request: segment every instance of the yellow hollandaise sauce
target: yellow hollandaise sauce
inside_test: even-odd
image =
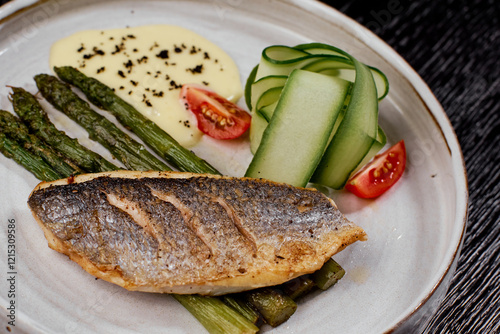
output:
[[[73,66],[88,76],[95,78],[114,89],[115,93],[159,126],[185,147],[193,147],[203,135],[196,127],[196,118],[179,101],[179,96],[182,85],[188,83],[195,83],[204,85],[226,98],[235,102],[243,95],[238,68],[232,59],[219,47],[200,35],[179,26],[165,25],[151,25],[127,28],[104,30],[91,30],[79,32],[58,41],[51,47],[50,66]]]

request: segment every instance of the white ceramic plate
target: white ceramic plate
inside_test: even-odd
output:
[[[369,240],[350,247],[334,257],[348,273],[332,290],[302,300],[296,313],[288,322],[275,329],[264,327],[265,331],[281,333],[380,333],[393,330],[407,332],[420,330],[444,296],[453,272],[463,236],[467,211],[467,188],[462,155],[453,130],[444,112],[425,84],[403,59],[370,32],[345,16],[319,2],[299,0],[251,1],[235,0],[187,1],[89,1],[49,0],[40,2],[15,1],[0,9],[0,81],[0,108],[11,110],[6,85],[21,86],[34,93],[33,75],[49,71],[48,59],[50,44],[67,35],[83,29],[99,29],[160,23],[180,25],[199,33],[225,49],[238,63],[243,83],[251,68],[258,62],[262,48],[274,44],[293,45],[306,42],[324,42],[343,48],[361,60],[384,71],[391,84],[390,95],[381,103],[380,120],[391,144],[404,138],[408,152],[408,169],[402,180],[384,196],[374,201],[361,200],[344,192],[331,194],[345,214],[368,232]],[[13,330],[30,333],[112,333],[204,333],[203,327],[173,299],[165,295],[130,292],[106,282],[95,279],[66,257],[49,249],[42,233],[31,216],[26,204],[29,193],[39,181],[11,160],[0,155],[1,204],[0,257],[0,296],[2,330],[8,326]],[[227,163],[232,151],[238,149],[237,160],[244,165],[248,160],[248,152],[239,145],[227,145],[217,159],[205,148],[196,150],[220,169],[235,176],[241,173],[241,166]],[[7,221],[15,218],[16,261],[15,266],[15,298],[9,298],[7,251],[8,236]],[[51,117],[70,134],[86,138],[85,132],[51,109]],[[7,323],[8,304],[15,302],[15,328]],[[106,155],[101,147],[84,139],[84,143]]]

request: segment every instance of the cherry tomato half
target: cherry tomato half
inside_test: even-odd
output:
[[[211,137],[217,139],[233,139],[238,137],[245,133],[250,126],[251,116],[244,110],[238,106],[209,89],[200,85],[194,84],[183,84],[180,95],[181,103],[196,116],[199,130]]]
[[[349,179],[345,187],[347,190],[362,198],[374,198],[380,196],[396,183],[401,177],[405,169],[406,161],[406,151],[404,141],[402,140],[383,153],[375,156],[373,160],[364,167],[357,173]]]

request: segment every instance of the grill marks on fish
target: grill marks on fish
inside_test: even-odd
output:
[[[229,260],[238,261],[238,259],[245,258],[243,255],[251,250],[245,237],[241,232],[237,225],[237,221],[232,216],[228,215],[226,210],[216,201],[210,195],[191,189],[186,189],[182,192],[176,192],[177,196],[173,195],[170,191],[166,193],[152,187],[152,185],[147,185],[152,189],[152,194],[161,200],[171,203],[182,214],[185,223],[190,229],[207,247],[210,252],[210,257],[214,257],[217,262]],[[220,263],[221,269],[225,263]]]
[[[125,207],[124,213],[128,214],[130,219],[147,234],[154,236],[158,243],[156,248],[149,249],[149,259],[154,262],[150,273],[154,273],[158,265],[166,265],[165,272],[156,274],[158,279],[165,275],[170,279],[175,280],[175,270],[180,267],[187,271],[203,266],[212,256],[211,250],[196,231],[194,215],[190,209],[177,200],[174,195],[164,194],[153,190],[146,184],[136,182],[124,183],[117,179],[106,179],[103,189],[110,197],[119,197],[121,202],[117,207],[121,208]],[[148,233],[150,229],[155,230],[154,234]],[[124,258],[129,257],[125,251]],[[141,211],[141,215],[134,214]],[[139,279],[136,284],[141,284]],[[135,238],[131,234],[129,238]],[[133,209],[128,205],[132,205]]]
[[[133,178],[126,171],[75,177],[76,181],[70,184],[55,183],[47,184],[34,190],[28,201],[35,217],[44,231],[51,247],[70,256],[92,274],[132,290],[161,292],[217,294],[244,290],[272,284],[278,284],[299,275],[316,270],[332,255],[354,241],[365,238],[362,229],[347,221],[328,198],[318,192],[260,180],[217,177],[182,173],[162,173],[144,172],[137,175],[145,177]]]
[[[136,223],[144,229],[145,231],[158,240],[162,237],[157,231],[153,223],[152,225],[151,219],[148,213],[141,209],[139,205],[136,203],[124,198],[120,198],[114,194],[107,193],[106,195],[109,203],[114,206],[128,214],[132,219]]]
[[[193,212],[187,207],[177,198],[173,195],[161,193],[151,189],[151,194],[160,200],[166,203],[170,203],[176,210],[178,210],[182,217],[186,226],[208,247],[208,246],[203,237],[203,236],[198,233],[192,218],[193,218]]]
[[[253,250],[253,255],[255,255],[257,248],[257,242],[254,234],[243,224],[242,220],[236,213],[233,207],[232,207],[225,201],[221,198],[217,197],[212,197],[211,200],[216,203],[220,205],[226,212],[228,216],[232,221],[242,236],[244,236],[251,246]]]

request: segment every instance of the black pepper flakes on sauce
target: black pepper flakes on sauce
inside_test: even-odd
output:
[[[93,58],[93,57],[98,55],[103,56],[105,55],[105,52],[101,50],[96,47],[95,47],[92,49],[93,53],[90,53],[83,55],[83,59],[89,59]]]
[[[194,67],[195,68],[190,68],[186,69],[186,71],[191,72],[193,74],[198,74],[202,73],[203,69],[203,64],[200,64]]]
[[[130,59],[125,63],[123,64],[124,66],[128,71],[128,73],[131,73],[132,69],[134,65]]]
[[[105,52],[101,50],[96,47],[94,47],[93,50],[96,55],[105,55]]]
[[[143,102],[147,105],[145,106],[152,107],[152,103],[147,98],[146,94],[143,94],[143,98],[142,102]]]
[[[159,52],[156,56],[157,57],[161,59],[169,59],[169,51],[167,50],[163,50]]]
[[[139,59],[137,59],[137,62],[138,64],[147,63],[148,57],[146,56],[144,56]]]
[[[115,50],[110,53],[113,55],[114,55],[120,52],[121,51],[119,45],[115,45]]]
[[[169,84],[170,84],[170,86],[169,90],[179,89],[182,88],[182,84],[178,84],[173,80],[171,80]]]
[[[158,43],[156,42],[154,42],[154,43],[150,48],[149,50],[151,51],[155,48],[159,47]]]

